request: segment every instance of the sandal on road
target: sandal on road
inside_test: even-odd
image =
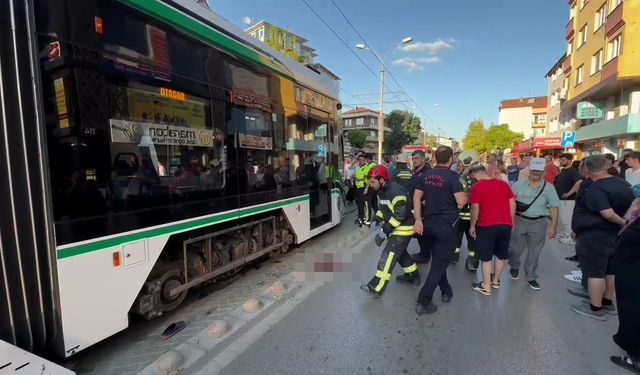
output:
[[[479,282],[477,283],[472,283],[472,285],[471,285],[473,289],[474,290],[486,296],[491,296],[491,291],[489,290],[484,289],[483,284]]]
[[[640,360],[634,359],[633,357],[625,356],[611,356],[610,359],[613,363],[619,366],[635,373],[640,374]]]
[[[501,281],[499,279],[496,281],[492,281],[491,283],[491,287],[493,287],[495,289],[499,289],[501,284]]]
[[[186,327],[186,323],[183,321],[179,321],[171,324],[162,332],[161,337],[164,341],[172,337],[182,330]]]

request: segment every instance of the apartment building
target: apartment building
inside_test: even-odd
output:
[[[640,0],[571,0],[569,4],[570,21],[566,27],[567,55],[562,64],[562,70],[564,77],[563,89],[567,92],[567,100],[562,103],[559,128],[576,130],[576,141],[578,149],[586,154],[598,152],[609,152],[620,155],[624,148],[639,148],[640,141]]]
[[[283,49],[290,49],[302,58],[304,64],[313,64],[316,57],[317,57],[316,50],[305,44],[309,41],[308,40],[287,30],[281,28],[265,21],[260,21],[244,31],[264,43],[270,40],[272,33],[275,35],[277,31],[278,38],[281,38],[280,42]]]
[[[550,69],[545,76],[547,80],[548,88],[548,95],[547,120],[546,137],[560,137],[564,131],[570,131],[573,130],[565,125],[570,123],[570,122],[561,121],[561,105],[567,98],[568,93],[564,85],[565,76],[562,68],[564,60],[566,59],[566,54],[564,54]]]
[[[507,124],[512,131],[522,133],[525,138],[540,137],[545,135],[547,126],[547,110],[548,100],[547,96],[541,96],[539,97],[534,97],[514,99],[505,99],[500,102],[499,113],[499,124]]]
[[[363,107],[356,107],[355,109],[342,113],[343,131],[345,136],[347,136],[349,132],[358,129],[364,131],[367,135],[365,146],[361,151],[368,154],[377,154],[378,150],[378,120],[379,112]],[[350,147],[350,144],[345,146]]]

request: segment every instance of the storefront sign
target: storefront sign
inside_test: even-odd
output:
[[[579,102],[577,105],[577,119],[598,119],[603,118],[604,112],[603,108],[604,108],[602,104],[596,103],[596,104],[588,102]]]
[[[550,137],[546,138],[534,138],[533,143],[533,148],[539,149],[544,148],[550,149],[555,148],[562,148],[561,143],[561,138],[557,137]]]
[[[188,127],[153,123],[111,119],[110,122],[112,142],[117,143],[131,143],[138,144],[142,142],[143,137],[148,137],[150,142],[156,145],[171,145],[201,147],[213,147],[213,134],[211,130],[201,129],[196,129]]]
[[[272,138],[268,137],[255,136],[241,133],[238,133],[239,145],[243,148],[255,149],[266,150],[272,150]]]
[[[259,97],[252,93],[237,89],[231,90],[231,101],[235,104],[243,106],[249,108],[254,108],[259,109],[265,112],[271,113],[272,111],[269,97]]]

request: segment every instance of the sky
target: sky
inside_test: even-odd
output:
[[[561,0],[421,0],[333,0],[373,50],[381,54],[391,51],[385,61],[387,69],[415,102],[385,104],[385,112],[394,109],[410,109],[421,118],[428,132],[461,139],[472,119],[483,119],[486,125],[498,122],[498,108],[501,99],[547,95],[546,74],[567,49],[564,34],[568,18],[568,2]],[[379,109],[379,80],[349,50],[355,51],[377,75],[381,66],[370,51],[356,49],[355,44],[364,43],[330,0],[208,0],[212,10],[233,23],[244,28],[243,18],[248,17],[255,23],[262,20],[284,27],[309,40],[308,45],[317,50],[316,62],[321,63],[341,77],[341,100],[345,111],[356,105]],[[306,1],[348,45],[343,44],[306,5]],[[388,91],[397,92],[402,89],[387,75]],[[409,36],[413,38],[412,44],[397,48],[402,39]],[[385,94],[385,101],[398,101],[397,94]]]

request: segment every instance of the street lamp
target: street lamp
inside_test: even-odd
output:
[[[356,48],[363,50],[367,50],[371,51],[378,60],[381,66],[380,71],[380,109],[378,121],[378,163],[382,165],[382,148],[384,137],[384,88],[385,66],[384,62],[389,53],[394,50],[397,46],[390,49],[385,53],[382,57],[372,49],[365,44],[357,44]],[[412,37],[405,37],[401,42],[399,46],[408,44],[413,41]]]

